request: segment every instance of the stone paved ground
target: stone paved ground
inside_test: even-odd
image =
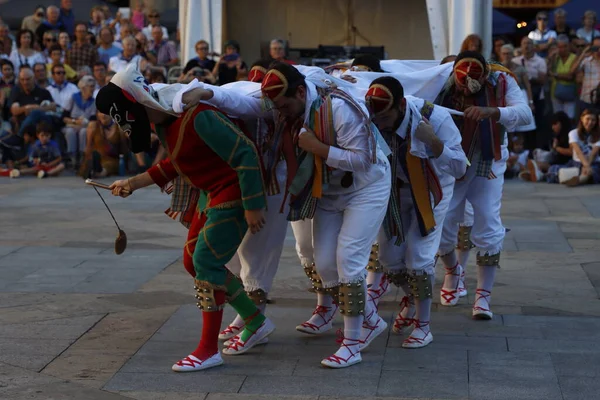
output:
[[[474,267],[468,266],[469,297],[453,310],[436,306],[431,320],[435,341],[427,349],[407,350],[400,348],[403,337],[391,334],[375,341],[363,356],[363,364],[344,370],[324,370],[319,365],[320,359],[336,350],[334,331],[322,337],[306,337],[296,332],[293,327],[308,316],[314,303],[295,255],[290,229],[272,297],[277,301],[267,311],[278,327],[269,344],[252,350],[248,355],[226,358],[226,365],[203,373],[177,374],[170,372],[171,364],[194,348],[200,327],[199,312],[195,309],[192,288],[179,259],[185,230],[162,214],[170,199],[155,189],[145,189],[129,199],[106,198],[129,237],[129,249],[119,257],[112,250],[116,230],[94,191],[72,177],[45,179],[0,180],[0,399],[135,399],[146,400],[195,399],[219,400],[256,399],[359,399],[370,398],[415,399],[596,399],[600,390],[600,301],[600,187],[570,188],[552,185],[509,182],[505,188],[503,210],[504,223],[509,229],[493,299],[495,318],[489,322],[472,321],[469,316],[474,290]],[[383,315],[391,322],[400,296],[396,293],[387,295],[382,305]],[[227,310],[226,320],[232,318],[231,310]]]

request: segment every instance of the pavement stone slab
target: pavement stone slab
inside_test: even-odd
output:
[[[372,396],[376,395],[378,380],[370,376],[345,376],[344,371],[340,370],[335,380],[329,376],[297,376],[285,377],[281,376],[269,377],[268,384],[262,377],[252,376],[247,376],[239,393],[269,395],[327,395],[334,396],[353,395],[360,392],[366,396]]]
[[[566,338],[563,340],[545,340],[535,339],[513,338],[507,338],[508,346],[511,352],[535,352],[568,353],[585,354],[589,353],[600,354],[600,348],[596,345],[598,340],[584,341],[577,341]]]
[[[464,399],[469,397],[468,379],[467,374],[448,371],[444,372],[418,371],[383,371],[379,383],[377,391],[377,396],[391,396],[413,398],[432,398],[455,399]]]
[[[508,351],[507,349],[506,338],[500,337],[471,337],[452,335],[445,335],[433,333],[433,341],[429,346],[438,350],[478,350],[501,351]],[[388,347],[401,347],[403,339],[403,336],[391,335],[388,343]]]
[[[559,382],[561,391],[564,400],[589,400],[598,398],[598,393],[600,393],[600,383],[597,378],[578,377],[566,376],[559,376]]]
[[[225,375],[213,374],[209,375],[200,373],[176,373],[172,371],[168,373],[128,373],[118,372],[103,388],[104,390],[115,391],[158,391],[169,392],[173,391],[194,392],[204,393],[211,392],[237,393],[242,385],[245,381],[246,377],[242,375]],[[264,377],[256,377],[263,382],[264,387]]]
[[[600,354],[581,354],[559,353],[552,353],[551,357],[556,373],[560,377],[600,378]]]
[[[467,350],[451,350],[449,349],[441,351],[430,346],[415,351],[409,349],[397,348],[387,348],[385,354],[382,369],[385,371],[395,371],[411,373],[456,371],[458,373],[466,374],[468,370],[467,354]]]

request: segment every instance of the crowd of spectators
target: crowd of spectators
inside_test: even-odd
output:
[[[119,161],[122,157],[133,172],[146,169],[166,156],[157,136],[153,134],[153,149],[146,154],[133,155],[128,152],[126,139],[108,117],[96,112],[94,100],[96,94],[114,75],[131,63],[137,63],[150,83],[190,82],[194,79],[220,85],[248,78],[249,66],[242,58],[239,44],[235,40],[226,41],[221,55],[204,39],[195,44],[196,56],[181,65],[178,44],[169,38],[180,36],[170,31],[161,23],[159,11],[145,8],[143,0],[132,1],[131,15],[112,15],[108,7],[94,6],[86,23],[75,20],[71,0],[61,0],[59,6],[36,7],[33,13],[23,19],[20,30],[13,33],[0,20],[0,152],[2,156],[0,175],[19,175],[18,170],[38,169],[40,177],[58,174],[64,169],[73,169],[83,177],[117,174]],[[535,115],[535,122],[509,134],[510,156],[506,176],[535,181],[562,182],[571,185],[600,181],[599,128],[598,110],[600,105],[600,32],[597,28],[597,17],[594,11],[585,11],[581,28],[568,26],[566,11],[558,9],[553,12],[552,27],[547,12],[537,13],[535,28],[518,43],[511,43],[504,37],[494,37],[491,61],[501,63],[513,73]],[[50,144],[43,145],[61,152],[61,162],[51,171],[27,157],[33,146],[42,142],[40,135],[52,132]],[[273,39],[270,44],[270,59],[294,63],[285,58],[286,49],[284,41]],[[483,52],[483,42],[478,35],[468,35],[460,49]],[[452,62],[453,55],[443,61]]]

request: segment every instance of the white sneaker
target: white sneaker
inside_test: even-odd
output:
[[[20,177],[20,171],[17,169],[12,169],[9,174],[10,178],[16,178]]]
[[[378,317],[378,321],[372,327],[365,323],[364,322],[361,331],[361,335],[360,340],[359,351],[365,350],[375,338],[386,331],[388,324],[380,317]]]
[[[222,350],[223,354],[228,355],[237,355],[242,354],[248,351],[255,346],[262,340],[272,333],[275,330],[275,326],[267,317],[265,320],[256,332],[255,332],[248,338],[246,342],[242,341],[241,338],[227,347]]]
[[[214,367],[223,364],[223,360],[219,352],[218,352],[206,360],[201,360],[192,355],[190,355],[179,361],[172,366],[172,370],[176,372],[191,372],[198,371]]]

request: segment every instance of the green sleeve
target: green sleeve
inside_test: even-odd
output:
[[[249,210],[266,208],[266,199],[258,152],[250,139],[246,137],[240,129],[222,114],[213,110],[206,110],[197,114],[194,120],[194,127],[197,133],[204,142],[237,173],[242,196],[243,209]]]

